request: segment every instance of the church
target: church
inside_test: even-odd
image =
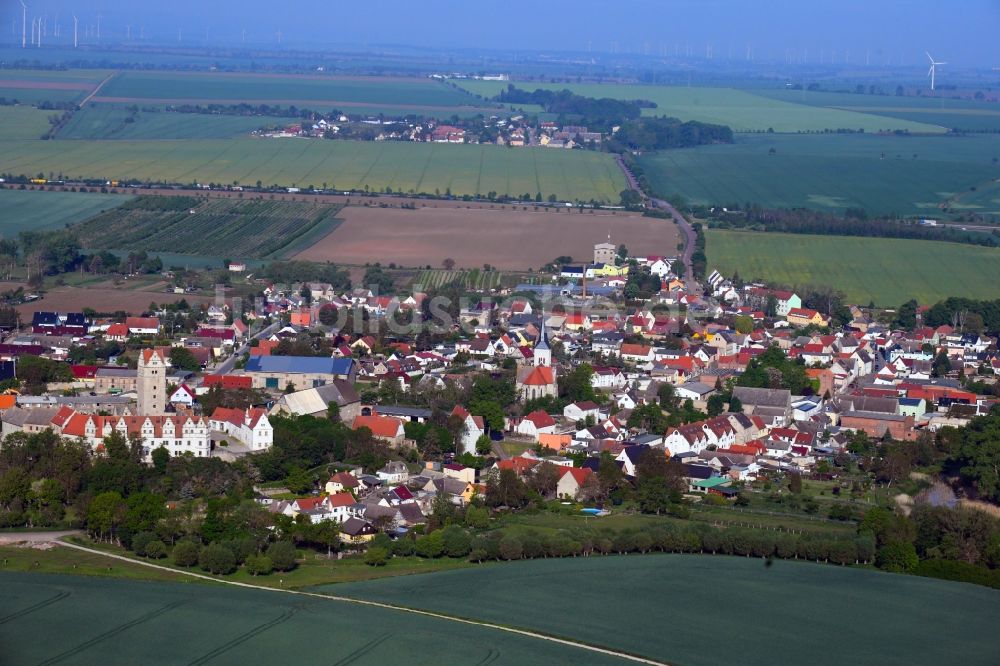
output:
[[[550,396],[554,398],[558,396],[557,368],[552,365],[552,353],[548,341],[544,314],[543,312],[540,332],[535,344],[531,361],[532,365],[518,367],[516,381],[516,389],[520,398],[525,401]]]

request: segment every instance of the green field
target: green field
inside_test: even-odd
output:
[[[91,89],[107,76],[110,72],[98,70],[30,70],[0,69],[0,98],[15,99],[22,104],[34,104],[45,101],[58,102],[82,100]]]
[[[424,288],[437,288],[456,281],[461,282],[467,289],[494,289],[500,286],[502,278],[502,273],[495,271],[484,272],[477,269],[471,270],[428,270],[422,271],[414,282]]]
[[[423,78],[402,79],[398,78],[273,75],[191,72],[130,72],[119,74],[101,90],[100,96],[141,100],[146,99],[226,103],[251,102],[306,106],[312,104],[330,106],[339,103],[377,105],[388,108],[400,106],[447,107],[474,106],[479,103],[473,96],[434,80]]]
[[[131,198],[119,195],[60,192],[49,192],[0,189],[0,235],[9,238],[16,236],[20,231],[60,228],[86,219],[126,202]]]
[[[140,663],[231,664],[323,663],[330,664],[469,664],[484,663],[515,664],[542,663],[552,664],[615,663],[612,657],[483,627],[370,606],[264,591],[216,587],[197,584],[141,582],[39,574],[0,573],[0,661],[7,663],[80,663],[136,664]]]
[[[766,568],[761,559],[662,554],[532,561],[329,587],[330,593],[388,602],[530,628],[678,664],[694,666],[733,662],[741,664],[995,664],[1000,658],[1000,646],[992,632],[1000,616],[1000,592],[956,583],[792,561],[778,561]],[[835,640],[835,650],[817,647]]]
[[[516,86],[529,90],[542,89],[557,90],[568,89],[577,94],[594,98],[643,99],[655,102],[658,108],[643,110],[644,115],[669,116],[685,120],[696,120],[727,125],[735,131],[765,131],[770,128],[777,132],[813,132],[826,130],[847,129],[874,132],[900,129],[915,132],[944,132],[943,128],[928,124],[830,108],[820,110],[806,105],[769,98],[732,88],[679,87],[640,85],[593,84],[548,84],[532,82],[515,83]],[[509,82],[477,81],[460,81],[462,87],[488,100],[507,86]]]
[[[54,171],[66,174],[68,178],[135,179],[185,183],[232,183],[292,186],[327,186],[332,189],[391,189],[396,192],[472,194],[555,194],[560,200],[591,200],[617,201],[626,181],[610,155],[587,151],[567,151],[543,149],[511,149],[488,145],[452,145],[400,142],[361,142],[322,140],[249,138],[228,140],[169,141],[0,141],[0,172],[23,174]]]
[[[143,197],[90,219],[75,228],[84,247],[99,249],[141,250],[216,256],[221,252],[233,257],[246,258],[271,258],[288,256],[307,247],[333,230],[340,221],[335,218],[341,207],[327,204],[257,200]]]
[[[707,232],[708,267],[729,276],[738,271],[742,279],[760,279],[793,287],[831,286],[844,292],[851,303],[866,304],[872,301],[881,306],[894,307],[912,298],[923,304],[931,304],[950,296],[991,299],[1000,297],[1000,283],[995,279],[1000,273],[1000,249],[944,242],[894,239],[825,236],[713,230]]]
[[[780,101],[819,107],[853,111],[936,125],[958,130],[975,132],[1000,130],[1000,104],[973,100],[909,96],[871,95],[814,91],[774,90],[760,90],[756,94]]]
[[[52,115],[59,115],[59,111],[45,111],[26,106],[0,106],[0,141],[23,139],[37,139],[49,130],[50,125],[47,118]]]
[[[939,216],[941,204],[955,197],[965,198],[975,188],[989,187],[1000,175],[1000,166],[992,160],[1000,157],[1000,135],[981,135],[969,137],[908,137],[857,135],[761,135],[740,137],[735,144],[666,151],[640,156],[639,161],[655,191],[665,195],[680,193],[692,203],[706,205],[757,203],[766,207],[803,207],[842,212],[848,206],[863,207],[870,213]],[[961,207],[985,214],[1000,214],[1000,203],[987,198]]]
[[[114,139],[131,140],[222,139],[248,135],[253,130],[268,126],[284,126],[300,119],[273,117],[253,117],[178,113],[162,111],[141,111],[134,115],[122,105],[102,104],[90,104],[75,114],[57,135],[57,139]]]

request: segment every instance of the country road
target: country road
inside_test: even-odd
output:
[[[691,225],[682,214],[671,204],[664,200],[651,197],[641,189],[637,180],[620,155],[617,155],[615,159],[626,178],[629,188],[640,193],[643,199],[649,202],[653,207],[664,210],[668,213],[684,235],[684,250],[681,258],[685,269],[685,284],[688,291],[700,294],[703,289],[694,277],[692,260],[696,239],[696,235]]]

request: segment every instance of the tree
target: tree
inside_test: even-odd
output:
[[[456,264],[454,259],[447,257],[442,262],[442,266],[444,270],[449,271],[453,271]]]
[[[252,555],[246,558],[245,565],[248,573],[255,577],[259,575],[268,575],[272,573],[273,569],[273,562],[267,555]]]
[[[199,562],[200,549],[197,544],[189,540],[181,540],[175,545],[171,554],[172,560],[176,566],[187,567],[193,566]]]
[[[163,541],[157,539],[153,539],[145,545],[143,553],[147,558],[154,559],[160,559],[166,557],[167,553],[167,548]]]
[[[436,558],[441,556],[444,551],[443,535],[441,530],[435,530],[429,534],[418,538],[415,543],[415,551],[418,556],[425,558]]]
[[[903,304],[898,308],[894,324],[898,327],[907,330],[913,330],[916,326],[916,313],[918,306],[917,300],[910,300]]]
[[[169,359],[172,366],[176,369],[193,372],[201,371],[201,365],[190,350],[184,347],[175,347],[170,348]]]
[[[489,455],[492,450],[492,441],[489,436],[484,434],[478,437],[475,444],[475,451],[477,455],[484,456]]]
[[[202,549],[199,556],[199,564],[200,568],[214,574],[229,574],[236,570],[236,560],[233,551],[226,547],[218,544],[211,544]]]
[[[610,495],[621,487],[624,481],[624,477],[620,467],[616,463],[610,454],[602,454],[597,473],[600,495],[605,498],[610,497]]]
[[[957,446],[949,458],[949,464],[958,469],[962,478],[973,484],[980,495],[994,502],[1000,502],[1000,425],[1000,407],[994,407],[988,415],[973,419],[966,428],[962,428]]]
[[[908,573],[913,571],[920,562],[913,543],[896,541],[885,544],[876,552],[876,565],[883,570],[900,573]]]
[[[89,532],[99,540],[106,538],[110,541],[115,537],[116,530],[124,518],[125,508],[121,495],[113,490],[97,495],[91,502],[87,511],[87,527]]]
[[[594,372],[592,366],[586,363],[582,363],[571,371],[559,377],[559,394],[571,402],[588,401],[595,401],[597,397],[592,382]]]
[[[446,556],[454,558],[466,557],[471,549],[471,538],[467,531],[458,525],[451,525],[442,529],[442,542],[443,552]]]
[[[525,485],[512,469],[502,469],[500,470],[492,470],[487,477],[485,499],[487,506],[498,507],[521,508],[527,502],[527,490]]]
[[[489,525],[489,509],[472,504],[467,507],[464,518],[466,526],[475,529],[486,529]]]
[[[946,351],[942,350],[935,356],[932,366],[932,377],[944,377],[950,372],[952,367],[950,359]]]
[[[275,570],[282,571],[289,571],[293,569],[297,566],[297,552],[294,544],[290,541],[277,541],[268,547],[266,554],[272,561]]]
[[[506,560],[513,560],[520,559],[523,554],[523,546],[521,541],[516,535],[510,534],[505,534],[501,539],[499,543],[499,553],[502,558]]]
[[[390,553],[385,547],[369,547],[365,554],[364,560],[367,565],[375,567],[383,566],[387,564],[390,558]]]
[[[554,495],[561,475],[560,470],[557,466],[549,462],[543,462],[535,467],[527,483],[528,487],[537,492],[544,497]]]
[[[722,394],[716,393],[709,397],[707,404],[707,413],[709,417],[716,417],[724,411],[726,403],[726,397]]]
[[[789,488],[790,492],[797,495],[802,493],[802,482],[801,475],[796,473],[792,473],[789,478]]]
[[[170,452],[162,445],[152,451],[151,456],[153,467],[160,475],[165,474],[170,458]]]
[[[319,322],[325,326],[334,326],[337,321],[337,307],[330,303],[327,303],[320,307],[318,314]]]
[[[737,332],[741,334],[750,334],[753,330],[753,320],[750,316],[744,315],[740,315],[735,318],[734,327]]]

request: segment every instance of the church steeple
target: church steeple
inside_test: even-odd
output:
[[[535,366],[551,366],[551,350],[548,343],[546,327],[545,323],[546,319],[546,315],[543,308],[541,319],[541,324],[538,338],[536,341],[533,352],[534,354],[533,361]]]

